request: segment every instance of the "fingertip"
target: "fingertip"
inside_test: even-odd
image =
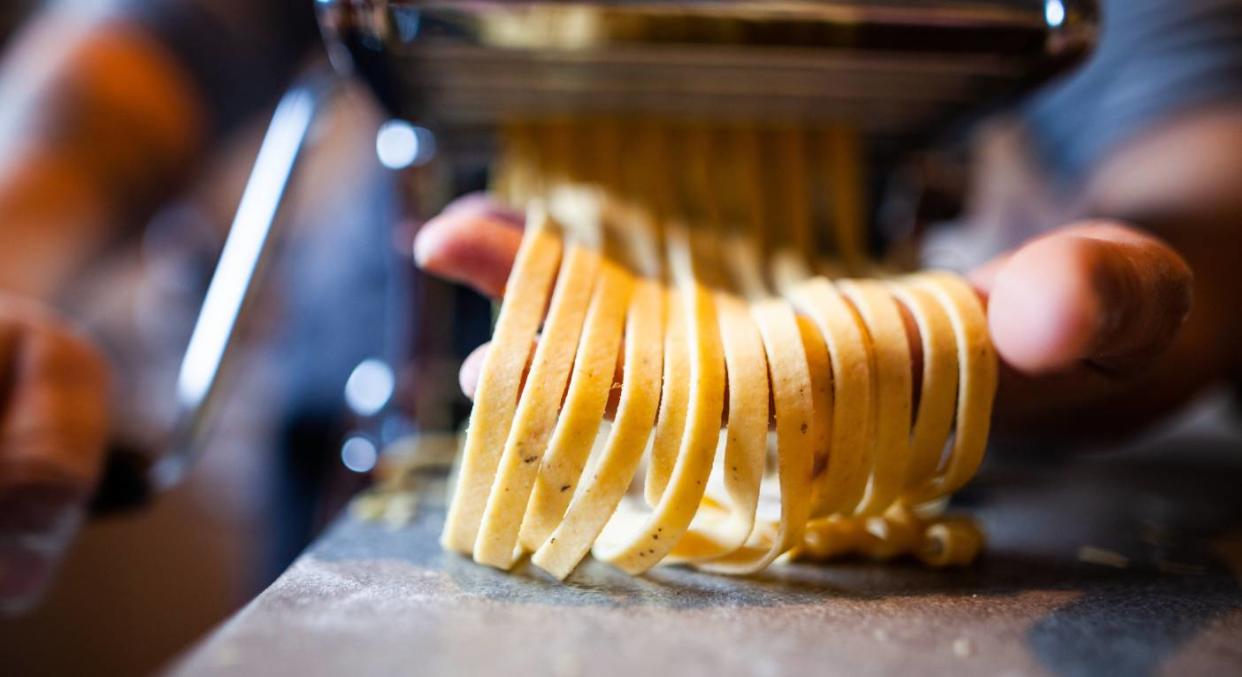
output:
[[[1174,341],[1191,308],[1194,274],[1178,252],[1148,233],[1116,222],[1097,221],[1070,227],[1031,243],[1014,253],[997,271],[989,305],[989,324],[998,353],[1019,372],[1044,375],[1083,363],[1117,376],[1146,366]]]
[[[459,371],[459,383],[463,393],[470,399],[474,399],[482,369],[483,362],[486,355],[489,344],[484,344],[473,351],[463,362]]]
[[[442,215],[429,220],[416,232],[413,243],[413,254],[416,265],[420,268],[425,270],[435,265],[438,252],[443,248],[443,243],[446,228],[443,224],[447,217]]]
[[[520,231],[493,218],[458,211],[444,213],[427,222],[415,237],[413,249],[416,264],[426,272],[468,285],[487,296],[498,297],[502,293],[520,245],[522,236]]]
[[[997,352],[1011,366],[1022,373],[1039,374],[1061,371],[1073,366],[1089,351],[1099,331],[1104,314],[1093,286],[1092,273],[1099,265],[1097,247],[1089,240],[1070,237],[1051,237],[1034,242],[1015,253],[997,269],[992,280],[989,308],[989,326]]]
[[[413,245],[413,252],[416,264],[424,268],[429,261],[433,266],[437,261],[437,255],[441,253],[447,243],[451,243],[456,231],[477,222],[484,222],[491,226],[503,226],[520,229],[523,225],[523,216],[497,202],[488,193],[471,193],[453,200],[441,210],[440,214],[426,222],[415,235]]]

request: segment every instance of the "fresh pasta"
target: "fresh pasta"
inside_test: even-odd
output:
[[[866,254],[864,176],[859,139],[849,129],[707,127],[677,121],[557,120],[509,125],[497,184],[508,200],[527,209],[527,226],[483,368],[442,537],[444,547],[505,570],[524,558],[562,580],[589,554],[634,575],[663,563],[679,563],[725,574],[754,574],[782,558],[825,560],[851,555],[883,559],[911,555],[934,567],[970,563],[982,548],[983,534],[970,518],[943,515],[946,498],[972,478],[983,457],[998,372],[981,301],[960,276],[942,271],[903,272]],[[620,388],[616,418],[606,421],[606,402]]]

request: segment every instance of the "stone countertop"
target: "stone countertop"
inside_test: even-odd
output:
[[[964,569],[928,570],[910,562],[777,565],[758,578],[725,578],[669,566],[634,579],[590,559],[563,585],[528,566],[508,575],[440,551],[437,540],[444,513],[444,473],[427,470],[418,476],[417,506],[410,524],[397,528],[344,516],[274,584],[173,667],[181,675],[286,674],[607,675],[962,674],[1242,674],[1242,436],[1193,426],[1154,439],[1141,448],[1108,456],[995,462],[957,501],[958,508],[978,514],[990,538],[980,562]]]

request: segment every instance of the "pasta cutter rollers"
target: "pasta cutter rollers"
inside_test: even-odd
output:
[[[650,0],[559,1],[437,0],[319,0],[320,17],[336,67],[363,75],[392,113],[449,136],[449,146],[464,133],[466,140],[508,119],[556,116],[646,115],[750,121],[845,124],[863,132],[871,149],[895,148],[932,134],[968,113],[1022,93],[1077,60],[1092,43],[1096,12],[1093,0],[772,0],[659,2]]]

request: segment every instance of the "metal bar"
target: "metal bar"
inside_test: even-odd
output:
[[[230,357],[237,342],[238,332],[255,297],[265,262],[273,251],[280,208],[290,185],[319,110],[335,88],[337,77],[320,65],[291,86],[277,106],[242,197],[189,342],[176,385],[177,415],[168,452],[152,466],[148,482],[155,491],[164,490],[181,480],[200,453],[211,420],[217,395],[230,375]]]

